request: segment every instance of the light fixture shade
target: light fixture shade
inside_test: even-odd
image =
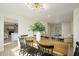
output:
[[[39,9],[43,7],[43,5],[39,3],[34,3],[33,5],[32,3],[32,8],[37,9]]]
[[[45,5],[41,3],[27,3],[27,5],[30,9],[34,10],[39,11],[45,8]]]

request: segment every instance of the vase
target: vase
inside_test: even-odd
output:
[[[40,41],[41,39],[41,33],[40,32],[36,32],[36,41]]]

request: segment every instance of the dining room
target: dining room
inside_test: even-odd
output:
[[[19,32],[17,33],[21,34],[19,36],[19,40],[23,40],[22,41],[22,42],[20,41],[20,45],[22,45],[24,46],[20,46],[20,49],[24,47],[24,53],[21,49],[20,53],[21,55],[24,54],[22,55],[33,56],[42,56],[42,54],[47,53],[51,54],[51,56],[72,56],[73,54],[73,44],[72,29],[72,22],[68,22],[60,24],[61,23],[57,24],[51,24],[44,21],[43,23],[43,21],[39,21],[39,22],[35,20],[36,21],[33,20],[31,24],[30,20],[25,20],[24,17],[22,21],[21,19],[19,22]],[[43,50],[47,49],[46,50],[46,51]],[[22,43],[23,42],[24,42],[24,44]],[[28,19],[30,19],[29,17]],[[21,26],[20,24],[21,22]]]
[[[0,4],[1,7],[0,8],[1,9],[0,14],[4,15],[2,16],[4,17],[1,17],[2,22],[0,24],[4,25],[4,21],[2,20],[5,20],[7,18],[13,19],[9,21],[13,21],[12,20],[14,21],[14,19],[18,20],[17,23],[18,27],[17,34],[15,36],[16,38],[14,40],[16,39],[16,41],[13,41],[13,43],[5,47],[4,45],[0,45],[4,47],[1,48],[4,48],[4,54],[0,54],[5,56],[5,55],[9,56],[7,55],[18,56],[16,55],[21,56],[73,56],[74,54],[74,48],[77,47],[73,45],[76,44],[73,42],[76,42],[74,38],[77,38],[73,36],[75,35],[74,34],[73,27],[74,27],[73,24],[74,23],[73,18],[73,9],[78,8],[79,8],[79,4],[73,3],[72,4],[68,3],[64,4],[65,3],[44,3],[46,4],[42,3],[25,3],[27,4],[23,3],[10,3],[12,4],[6,3],[2,3],[4,4]],[[1,39],[3,39],[3,36],[1,35],[5,35],[4,34],[0,34],[0,36],[2,36]],[[3,40],[1,41],[0,42],[3,42],[0,44],[4,44],[4,41]],[[1,33],[3,33],[2,29],[3,27],[1,29]],[[75,31],[76,35],[74,36],[78,36],[77,35],[77,31],[76,33]],[[77,14],[76,11],[75,13]],[[5,53],[6,50],[6,55]],[[76,29],[74,30],[76,31]]]

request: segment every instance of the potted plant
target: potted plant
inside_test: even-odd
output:
[[[45,31],[45,27],[41,22],[38,22],[34,23],[34,24],[30,26],[30,30],[31,30],[36,33],[36,40],[39,41],[40,41],[41,37],[41,32]]]

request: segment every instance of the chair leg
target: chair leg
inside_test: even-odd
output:
[[[25,51],[23,49],[23,57],[25,53],[24,54]]]
[[[20,55],[22,51],[20,48],[19,55]]]
[[[19,53],[20,56],[21,52],[24,57],[25,52],[22,48]]]
[[[26,53],[26,50],[24,48],[23,51],[23,57]]]

